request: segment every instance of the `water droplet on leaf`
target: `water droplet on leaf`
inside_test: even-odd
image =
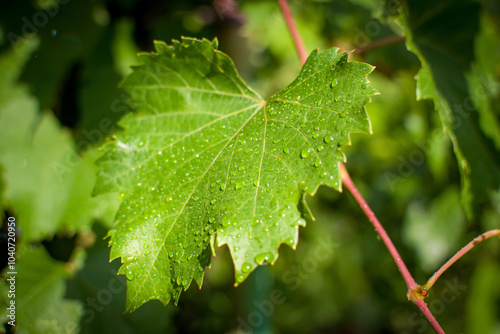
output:
[[[272,262],[274,258],[273,254],[269,252],[265,252],[267,253],[262,253],[258,254],[255,258],[255,260],[257,263],[258,264],[263,264],[266,262]]]
[[[127,269],[126,276],[126,278],[129,280],[133,280],[135,278],[135,274],[134,273],[129,266]]]
[[[310,148],[304,148],[301,152],[301,157],[305,159],[309,157],[311,155],[312,149]]]
[[[242,271],[243,273],[247,273],[248,272],[252,269],[252,265],[249,263],[245,262],[244,264],[243,262]]]

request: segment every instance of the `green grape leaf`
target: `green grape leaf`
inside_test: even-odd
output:
[[[166,304],[172,297],[176,303],[182,290],[187,289],[193,279],[201,286],[205,267],[209,265],[213,247],[228,244],[234,263],[236,284],[242,282],[257,265],[276,261],[280,244],[297,246],[299,226],[304,224],[299,207],[308,208],[302,199],[306,194],[314,194],[321,184],[341,190],[338,163],[345,160],[339,146],[350,143],[349,132],[371,132],[370,124],[364,108],[374,90],[365,77],[374,69],[369,64],[348,62],[348,54],[338,54],[336,49],[312,52],[297,78],[285,89],[265,100],[243,82],[229,57],[216,49],[217,41],[184,38],[170,46],[162,42],[155,42],[156,53],[139,54],[142,65],[136,66],[122,86],[131,96],[131,103],[137,111],[124,117],[118,124],[124,129],[102,147],[107,153],[98,161],[99,171],[95,193],[118,192],[123,201],[117,215],[115,228],[110,231],[111,259],[121,257],[123,264],[119,272],[128,277],[127,310],[134,310],[149,299],[158,299]]]
[[[439,112],[443,123],[443,129],[451,138],[461,175],[462,185],[462,202],[469,218],[472,218],[480,206],[487,201],[488,190],[497,189],[500,185],[500,152],[495,144],[490,125],[484,119],[491,116],[487,110],[480,105],[484,95],[474,86],[476,82],[484,81],[472,67],[475,62],[474,41],[479,32],[479,19],[480,7],[477,2],[470,0],[436,2],[430,0],[409,2],[397,20],[404,30],[408,49],[417,55],[423,66],[417,75],[417,98],[422,99],[430,99],[434,101],[435,107]]]
[[[49,334],[62,333],[79,333],[79,322],[83,309],[80,302],[63,298],[66,290],[65,280],[76,267],[62,263],[51,258],[43,248],[34,248],[25,252],[17,258],[16,292],[16,328],[18,333],[45,333]]]
[[[81,328],[80,334],[148,333],[154,334],[163,333],[175,333],[176,331],[173,325],[174,316],[173,312],[177,311],[172,305],[165,307],[160,303],[149,303],[132,313],[123,314],[126,300],[126,277],[116,274],[120,265],[118,260],[108,264],[109,254],[109,248],[104,238],[109,229],[106,225],[96,224],[93,229],[95,233],[95,243],[89,248],[85,250],[86,254],[85,263],[82,269],[77,271],[67,282],[67,291],[66,298],[79,300],[85,307],[80,323]],[[105,301],[101,297],[105,290],[113,296]],[[88,301],[97,297],[96,305]],[[114,195],[115,199],[117,194],[108,194]]]

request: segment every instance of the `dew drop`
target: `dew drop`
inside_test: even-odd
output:
[[[248,272],[252,269],[252,265],[249,263],[245,262],[244,264],[243,262],[242,271],[243,273],[247,273]]]
[[[133,280],[135,278],[135,274],[134,273],[131,269],[132,268],[127,268],[126,277],[129,280]]]
[[[272,262],[272,261],[274,258],[273,254],[269,252],[265,252],[267,253],[261,253],[259,254],[255,257],[255,261],[258,263],[256,264],[263,264],[266,262]]]
[[[301,157],[304,159],[308,158],[311,154],[312,150],[311,148],[304,148],[301,152]]]

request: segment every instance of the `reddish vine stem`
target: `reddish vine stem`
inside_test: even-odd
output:
[[[396,36],[391,36],[366,44],[362,45],[356,49],[355,49],[353,53],[356,54],[362,54],[373,49],[374,49],[398,43],[404,42],[407,39],[403,36],[395,35]]]
[[[339,165],[341,178],[343,183],[352,195],[358,204],[364,212],[389,251],[401,273],[407,286],[408,292],[407,296],[423,313],[438,334],[445,333],[437,321],[428,308],[422,297],[420,288],[408,270],[405,264],[395,246],[383,227],[354,184],[351,179],[344,164],[340,162]]]
[[[303,42],[299,34],[294,20],[290,9],[286,0],[278,0],[280,7],[292,37],[295,47],[296,47],[301,64],[304,64],[307,59],[308,55]]]
[[[342,181],[366,215],[369,220],[372,224],[386,246],[392,256],[404,279],[409,290],[413,290],[417,288],[417,284],[407,268],[399,253],[387,233],[373,212],[357,189],[349,175],[345,166],[343,163],[339,163],[340,170],[340,174]]]
[[[485,240],[494,236],[500,236],[500,228],[495,230],[491,230],[484,233],[475,238],[465,246],[461,249],[440,268],[431,277],[423,287],[427,291],[431,288],[439,277],[453,264],[470,250],[478,244]]]
[[[339,162],[340,174],[343,183],[353,196],[370,221],[388,249],[400,271],[404,279],[408,289],[407,296],[421,311],[425,316],[438,334],[446,334],[432,314],[424,301],[424,297],[421,293],[421,287],[417,284],[407,268],[399,253],[386,232],[352,181],[343,163]],[[299,56],[301,63],[304,64],[307,58],[307,53],[301,38],[296,27],[291,11],[286,0],[278,0],[282,12],[291,34]]]
[[[407,268],[399,253],[387,233],[352,181],[343,163],[339,162],[340,175],[343,183],[350,192],[367,217],[374,227],[392,256],[404,279],[408,290],[407,296],[421,311],[438,334],[446,334],[429,309],[424,301],[428,291],[439,277],[454,263],[471,249],[483,241],[494,236],[500,236],[500,229],[488,231],[477,237],[459,251],[438,270],[432,276],[425,285],[421,286],[417,284]],[[280,6],[296,47],[301,63],[304,64],[307,58],[307,53],[301,38],[299,34],[289,7],[286,0],[278,0]],[[373,45],[365,46],[356,51],[361,53],[373,48],[404,41],[404,37],[397,36],[389,39],[373,43]]]

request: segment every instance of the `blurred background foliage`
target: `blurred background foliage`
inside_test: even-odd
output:
[[[186,36],[219,40],[220,49],[232,57],[242,77],[263,96],[269,96],[289,83],[297,74],[301,66],[276,0],[159,1],[117,0],[25,0],[0,3],[0,202],[3,208],[2,268],[6,267],[6,217],[17,217],[17,327],[8,326],[5,307],[0,310],[6,333],[433,333],[418,309],[407,301],[404,281],[376,233],[350,196],[322,186],[316,195],[307,199],[316,219],[300,230],[300,242],[295,252],[286,246],[280,247],[280,257],[275,266],[262,266],[237,288],[233,288],[233,267],[226,247],[218,249],[200,292],[195,285],[181,295],[178,307],[151,301],[132,314],[124,314],[126,278],[116,275],[119,262],[109,263],[109,250],[105,237],[120,201],[115,194],[91,197],[95,175],[93,161],[99,156],[98,145],[116,128],[115,121],[131,110],[117,85],[137,62],[136,51],[151,51],[153,39],[168,41]],[[348,168],[356,184],[389,233],[418,283],[423,284],[440,265],[461,247],[487,229],[500,228],[500,191],[487,191],[476,215],[468,218],[461,204],[461,178],[449,136],[443,134],[441,120],[431,100],[417,101],[415,76],[422,65],[416,56],[407,50],[395,18],[407,3],[397,0],[297,0],[289,2],[308,51],[336,46],[343,51],[352,51],[351,60],[367,62],[377,67],[369,79],[380,93],[367,108],[374,134],[352,134],[352,146],[345,149]],[[448,333],[500,333],[500,242],[492,239],[479,246],[453,266],[433,288],[426,302]],[[477,12],[464,15],[465,19],[481,23],[473,36],[451,36],[457,40],[473,38],[475,50],[463,50],[474,58],[474,69],[485,75],[470,79],[478,96],[470,96],[482,114],[483,129],[499,149],[499,133],[494,126],[500,122],[500,79],[500,7],[496,1],[476,1]],[[441,2],[429,2],[425,13],[442,10]],[[7,286],[2,284],[2,305],[7,305]],[[436,24],[453,24],[451,14]]]

